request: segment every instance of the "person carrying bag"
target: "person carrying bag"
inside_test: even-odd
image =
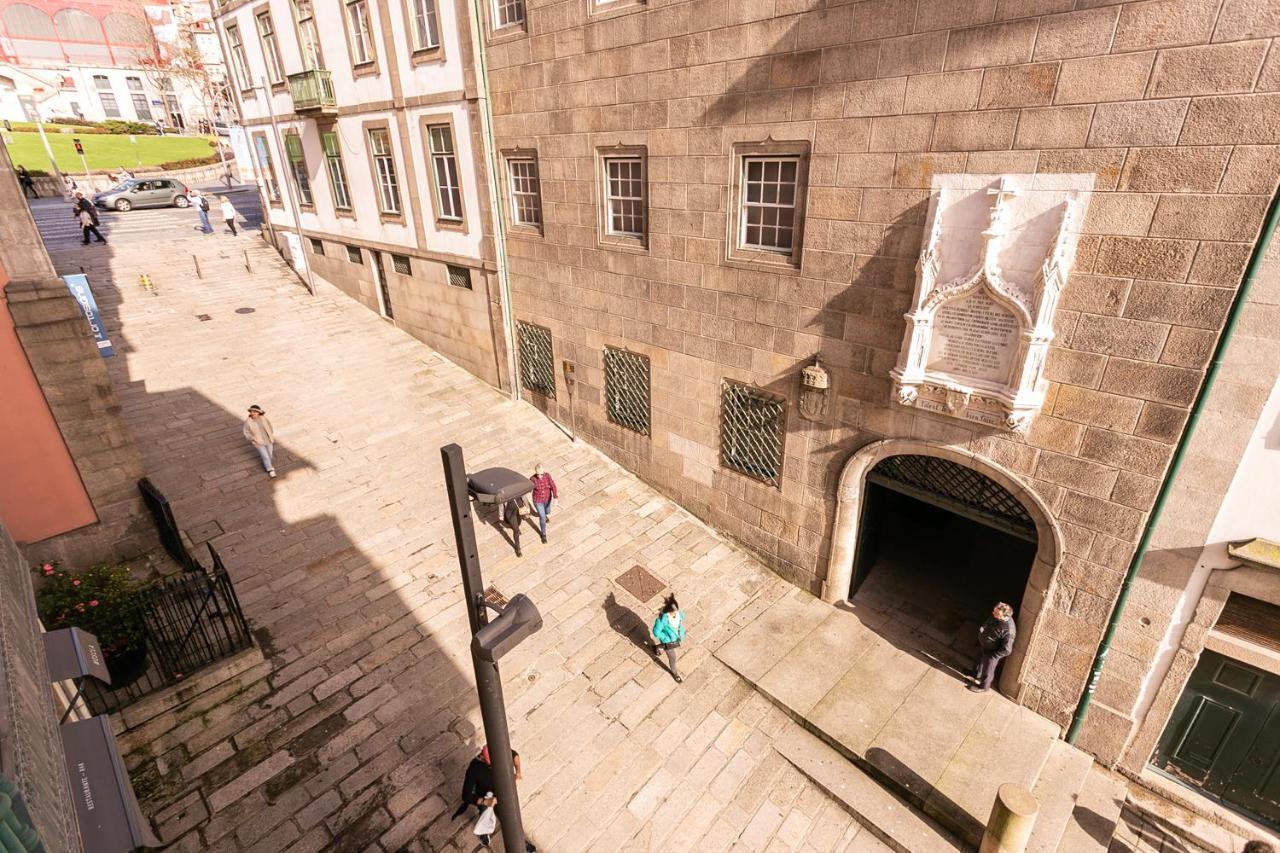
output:
[[[665,651],[668,661],[668,668],[677,683],[682,683],[683,679],[677,669],[677,650],[685,637],[684,616],[673,593],[665,599],[662,609],[654,623],[651,632],[654,642],[654,653],[657,657],[660,650]]]

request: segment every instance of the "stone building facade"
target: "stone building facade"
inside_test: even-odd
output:
[[[778,572],[834,603],[850,596],[871,474],[891,456],[921,456],[955,463],[1018,499],[1016,511],[1035,545],[1019,615],[1019,643],[1001,684],[1025,705],[1062,724],[1068,723],[1257,237],[1280,170],[1280,4],[1264,0],[1147,0],[1140,2],[885,0],[530,1],[517,22],[485,30],[516,327],[525,395],[629,468],[750,548]],[[1089,178],[1087,207],[1072,227],[1074,260],[1054,313],[1038,411],[1022,432],[900,403],[894,385],[938,187],[956,175],[981,175],[995,192],[1003,175],[1032,188],[1057,186],[1066,175]],[[1155,602],[1131,611],[1112,646],[1082,742],[1108,761],[1119,761],[1136,728],[1133,709],[1169,619],[1154,619]],[[780,464],[748,470],[730,444],[743,439],[730,398],[745,395],[780,428]],[[830,376],[824,405],[806,415],[801,373],[818,358]],[[645,391],[628,413],[604,376],[624,363]],[[788,187],[764,199],[785,213],[762,213],[751,183]]]

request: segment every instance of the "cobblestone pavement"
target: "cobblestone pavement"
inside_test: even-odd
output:
[[[538,604],[546,625],[502,664],[514,742],[524,758],[522,805],[529,837],[544,851],[694,850],[819,851],[888,849],[772,749],[773,739],[793,722],[712,657],[708,649],[792,589],[692,517],[522,403],[513,402],[331,289],[310,298],[275,255],[257,242],[195,236],[117,255],[112,246],[59,250],[54,259],[64,273],[86,267],[120,354],[109,365],[149,470],[194,542],[214,541],[226,561],[266,659],[240,661],[221,684],[167,713],[139,725],[146,703],[127,715],[129,764],[153,792],[144,805],[173,851],[458,851],[478,848],[467,819],[451,820],[464,768],[483,740],[467,650],[467,630],[437,448],[460,442],[471,470],[498,464],[526,471],[542,460],[560,485],[548,546],[528,527],[520,559],[493,526],[477,529],[486,579],[505,593],[525,592]],[[612,580],[635,563],[645,566],[679,593],[691,627],[679,686],[637,643],[657,603],[631,600]],[[264,406],[277,429],[277,480],[267,480],[239,430],[249,403]],[[150,272],[157,294],[137,288],[139,270]],[[199,253],[202,279],[194,275],[190,254]],[[240,253],[249,243],[251,272]]]

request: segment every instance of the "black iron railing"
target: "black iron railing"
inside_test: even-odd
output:
[[[161,542],[167,553],[186,571],[201,571],[198,562],[191,556],[182,540],[181,533],[168,500],[148,478],[143,478],[137,483],[146,505],[153,516]]]

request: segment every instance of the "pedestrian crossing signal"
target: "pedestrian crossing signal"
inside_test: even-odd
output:
[[[79,138],[73,138],[73,141],[76,152],[80,155],[83,155],[84,153],[83,147]]]

